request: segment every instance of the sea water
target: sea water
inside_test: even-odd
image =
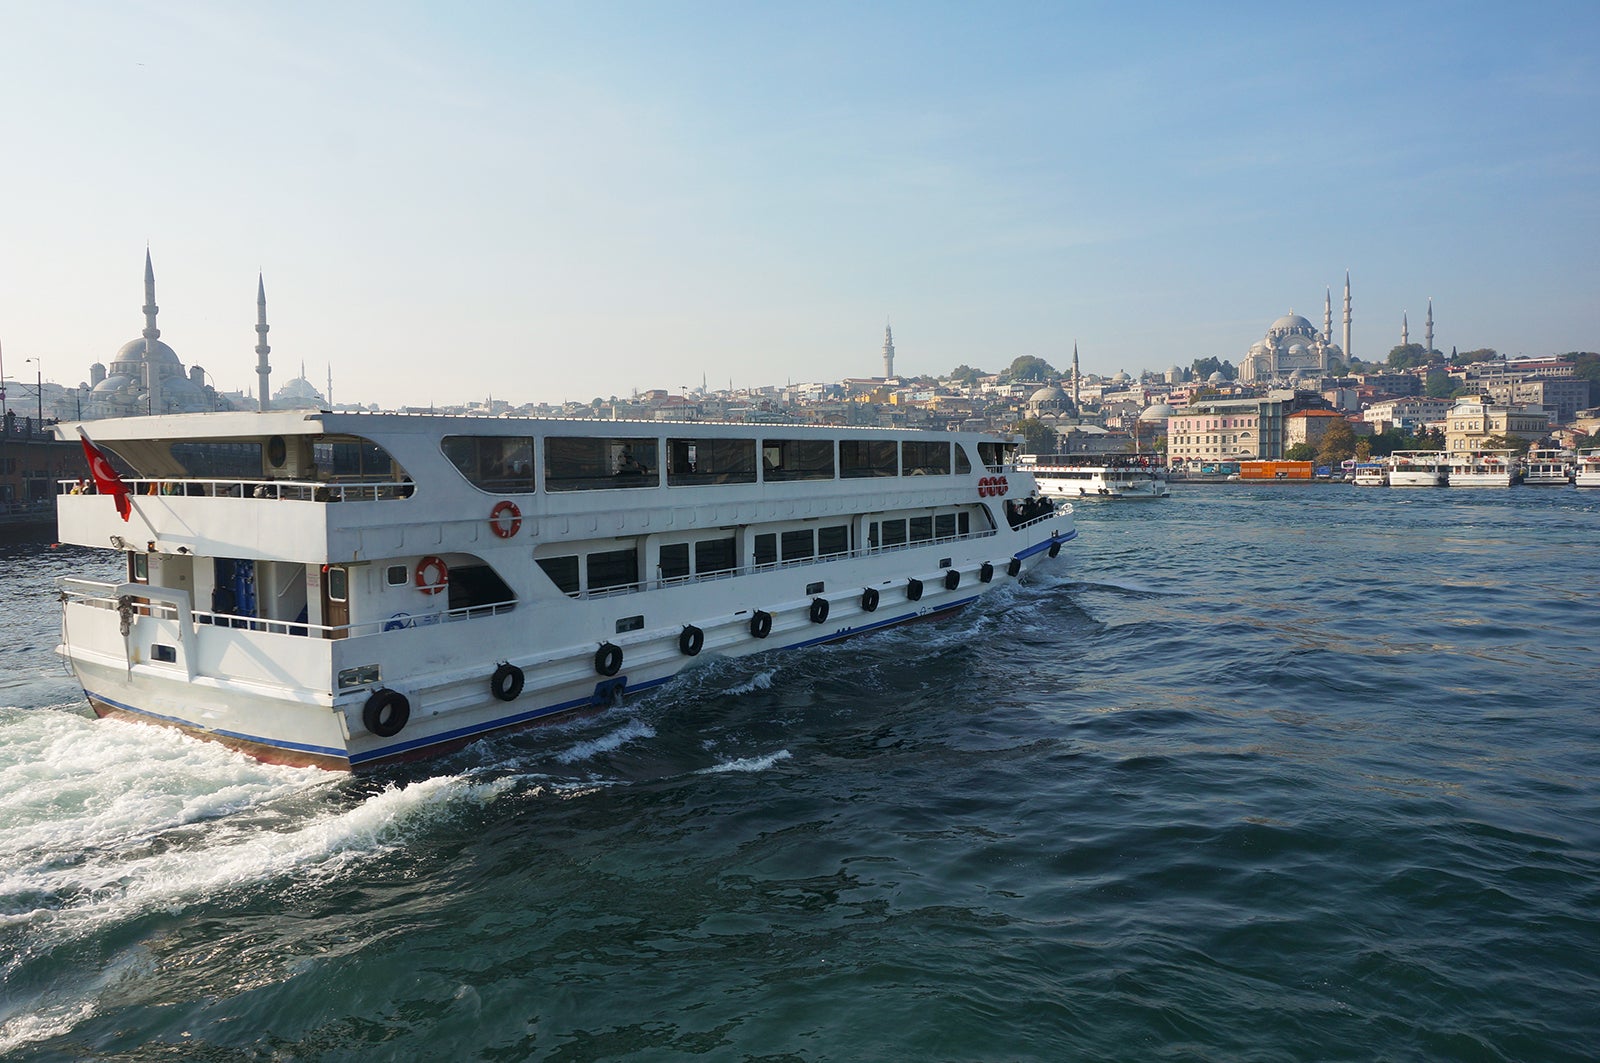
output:
[[[115,575],[117,559],[44,543],[0,548],[0,1058],[35,1060],[521,1060],[1593,1059],[1600,1033],[1600,493],[1557,488],[1384,490],[1329,486],[1179,485],[1165,502],[1078,504],[1079,538],[1057,562],[948,619],[809,650],[706,663],[652,694],[609,712],[480,742],[444,759],[364,777],[268,766],[158,727],[92,719],[56,657],[58,575]]]

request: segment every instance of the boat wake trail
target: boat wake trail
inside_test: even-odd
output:
[[[0,712],[0,983],[8,988],[0,1013],[0,1051],[71,1028],[93,1011],[94,985],[56,984],[52,974],[71,952],[106,950],[107,978],[114,977],[115,955],[139,950],[140,921],[247,906],[262,890],[292,878],[296,888],[328,882],[397,848],[438,820],[494,799],[505,785],[445,775],[362,795],[348,777],[322,771],[262,765],[226,749],[163,729],[47,711]]]

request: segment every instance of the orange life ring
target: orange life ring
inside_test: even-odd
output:
[[[493,507],[490,517],[491,530],[499,538],[508,539],[514,537],[521,528],[521,516],[519,507],[511,500],[502,500]]]
[[[995,491],[998,495],[1003,496],[1008,492],[1008,484],[1005,475],[1000,475],[995,482]]]
[[[448,569],[444,561],[436,556],[426,556],[418,563],[415,575],[415,585],[426,594],[436,594],[446,589],[449,581]]]
[[[979,497],[989,497],[993,492],[993,478],[985,476],[979,479]]]

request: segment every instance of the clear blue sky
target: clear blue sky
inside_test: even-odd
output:
[[[1438,346],[1532,354],[1600,349],[1600,4],[745,4],[40,3],[0,0],[0,336],[7,370],[75,384],[140,331],[144,248],[154,255],[164,340],[227,388],[253,387],[256,271],[266,273],[276,385],[305,367],[319,385],[331,362],[337,399],[389,404],[626,395],[637,388],[824,380],[877,373],[884,323],[893,322],[901,373],[944,373],[962,362],[992,371],[1027,353],[1064,368],[1077,341],[1087,372],[1162,368],[1210,355],[1238,362],[1274,318],[1292,309],[1321,325],[1325,289],[1333,287],[1336,338],[1344,270],[1353,275],[1355,355],[1381,358],[1398,341],[1403,312],[1417,341],[1432,296]]]

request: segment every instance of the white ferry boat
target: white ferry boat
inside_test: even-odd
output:
[[[1529,485],[1553,485],[1566,486],[1573,482],[1575,456],[1572,452],[1560,449],[1531,449],[1523,460],[1523,483]]]
[[[1076,534],[1070,505],[1008,521],[1005,504],[1034,486],[1011,444],[995,435],[743,424],[611,422],[292,411],[151,416],[61,426],[82,434],[98,494],[65,483],[57,501],[61,541],[125,553],[124,581],[62,580],[62,653],[96,712],[170,724],[274,762],[350,769],[444,752],[485,734],[660,686],[701,653],[731,655],[810,646],[954,610],[1053,556]]]
[[[1122,454],[1060,455],[1045,456],[1023,455],[1019,460],[1034,476],[1042,498],[1070,500],[1096,498],[1123,499],[1153,499],[1166,497],[1171,493],[1163,477],[1164,467],[1159,456]]]
[[[1517,471],[1515,452],[1508,450],[1475,450],[1450,455],[1448,485],[1452,487],[1509,487],[1514,483]]]
[[[1575,486],[1582,487],[1600,487],[1600,449],[1588,449],[1579,451],[1575,462],[1574,481]]]
[[[1389,485],[1393,487],[1429,487],[1446,486],[1449,481],[1449,462],[1446,453],[1434,451],[1394,451],[1389,458]]]
[[[1355,486],[1382,487],[1389,485],[1389,470],[1384,464],[1376,462],[1359,462],[1354,465],[1351,481]]]

